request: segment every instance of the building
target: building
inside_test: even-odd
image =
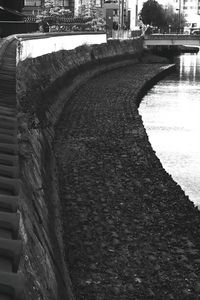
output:
[[[102,0],[75,0],[74,3],[74,13],[75,17],[79,16],[79,15],[81,11],[81,7],[85,6],[87,13],[86,13],[89,17],[90,11],[91,8],[91,12],[95,6],[95,10],[99,11],[99,12],[103,13],[102,10]]]
[[[147,2],[143,0],[138,0],[132,1],[134,0],[128,0],[128,9],[130,17],[130,29],[133,30],[138,29],[140,24],[139,19],[139,14],[142,8],[144,2]]]
[[[181,9],[181,11],[185,16],[186,18],[191,16],[192,15],[199,15],[200,11],[200,0],[173,0],[173,5],[177,10]]]
[[[26,15],[36,15],[40,13],[40,12],[43,8],[46,1],[44,0],[24,0],[24,4],[23,13]],[[65,8],[65,9],[69,9],[70,11],[74,12],[74,0],[53,0],[54,4],[56,4]]]
[[[68,9],[72,11],[73,13],[74,11],[74,0],[54,0],[55,4],[57,3],[57,5],[64,7],[66,9]]]
[[[103,12],[104,12],[104,16],[106,19],[106,23],[108,28],[110,29],[114,28],[115,29],[125,29],[130,28],[130,15],[128,9],[128,0],[104,0],[102,4]]]
[[[171,0],[174,7],[178,12],[183,13],[184,16],[188,23],[189,22],[195,22],[200,23],[200,0]]]
[[[24,4],[23,13],[26,15],[34,15],[39,14],[41,10],[43,5],[44,5],[44,0],[24,0]]]
[[[124,12],[124,18],[130,25],[130,30],[135,30],[139,28],[140,24],[139,18],[139,14],[144,4],[147,0],[108,0],[104,0],[103,5],[104,9],[107,13],[108,18],[112,18],[112,9],[113,11],[113,21],[121,18],[118,13],[124,9],[119,9],[123,2],[124,1],[125,5]],[[169,5],[172,5],[177,14],[184,14],[186,21],[195,24],[200,27],[200,0],[158,0],[156,1],[166,9]]]
[[[174,8],[179,14],[183,14],[187,22],[186,27],[199,27],[200,29],[200,0],[171,0],[172,4]]]

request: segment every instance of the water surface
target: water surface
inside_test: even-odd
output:
[[[200,54],[184,54],[176,59],[177,68],[177,72],[170,75],[153,87],[144,98],[139,109],[141,115],[151,143],[167,172],[171,174],[174,179],[182,188],[189,197],[196,205],[200,206],[200,140],[199,136],[200,130]]]

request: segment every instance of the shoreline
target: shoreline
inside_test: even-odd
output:
[[[138,64],[133,66],[114,70],[94,78],[79,89],[72,97],[73,101],[69,102],[65,108],[66,115],[62,117],[57,127],[55,148],[58,166],[58,174],[60,186],[60,196],[63,214],[65,251],[68,266],[76,299],[193,299],[200,294],[200,281],[198,277],[200,273],[200,213],[179,186],[163,168],[151,146],[141,118],[137,109],[138,105],[145,91],[144,87],[146,81],[152,84],[151,79],[159,75],[159,65]]]

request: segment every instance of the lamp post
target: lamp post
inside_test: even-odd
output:
[[[178,10],[178,33],[180,33],[181,29],[181,0],[179,0],[179,8],[176,9],[177,12]]]
[[[179,0],[179,33],[181,33],[181,0]]]
[[[119,10],[118,15],[118,30],[122,29],[121,28],[121,0],[118,0],[118,12]]]
[[[138,26],[138,0],[136,0],[135,9],[135,26]]]
[[[121,7],[121,29],[124,29],[124,0],[122,0]]]

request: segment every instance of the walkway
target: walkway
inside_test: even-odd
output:
[[[200,213],[188,199],[180,188],[163,169],[150,145],[136,106],[136,96],[142,85],[158,71],[158,65],[132,65],[131,66],[106,73],[91,80],[79,89],[67,104],[61,120],[57,128],[55,146],[58,168],[64,227],[64,235],[66,256],[75,295],[77,300],[107,300],[186,299],[197,299],[200,295]]]
[[[0,300],[22,299],[20,297],[23,285],[21,276],[17,274],[22,248],[22,243],[18,240],[19,218],[19,214],[17,213],[19,192],[18,167],[17,127],[16,98],[16,46],[15,41],[12,39],[1,44],[0,53]]]

